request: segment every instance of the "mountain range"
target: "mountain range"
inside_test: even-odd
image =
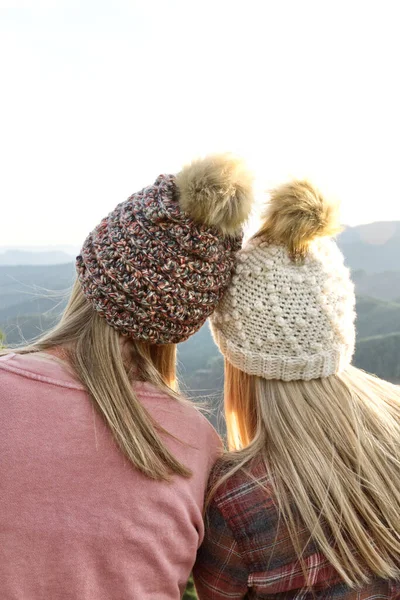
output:
[[[400,381],[400,222],[383,222],[346,229],[338,238],[338,242],[345,256],[346,262],[351,269],[357,292],[357,347],[354,361],[356,365],[393,381]],[[75,269],[72,257],[73,248],[43,248],[41,252],[32,252],[28,250],[0,249],[0,329],[4,331],[8,344],[12,345],[31,340],[54,324],[65,305],[75,276]],[[207,324],[196,335],[180,346],[179,356],[183,387],[197,397],[221,392],[223,380],[223,362],[213,342]],[[17,264],[21,261],[27,264]]]
[[[396,271],[400,270],[400,222],[380,222],[354,227],[347,227],[338,238],[338,242],[346,258],[348,264],[354,271],[358,270],[362,270],[367,274],[379,273],[383,271]]]
[[[72,246],[59,246],[53,247],[41,247],[37,248],[33,247],[18,248],[8,247],[0,247],[0,265],[12,266],[21,265],[47,265],[68,263],[73,261],[78,252],[76,248]]]

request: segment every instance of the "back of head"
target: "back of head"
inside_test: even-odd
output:
[[[110,325],[124,336],[156,344],[177,343],[184,341],[199,329],[217,306],[231,278],[235,253],[241,246],[243,224],[250,212],[252,201],[251,177],[241,161],[228,154],[212,156],[197,160],[183,168],[177,175],[160,175],[153,184],[136,193],[119,205],[89,234],[77,259],[78,277],[84,294],[93,307]]]
[[[252,201],[252,183],[250,174],[240,160],[228,154],[206,157],[184,167],[178,175],[160,175],[153,184],[134,194],[115,208],[88,236],[77,259],[78,277],[67,307],[60,322],[55,329],[19,352],[35,352],[61,348],[113,433],[122,450],[134,466],[151,478],[167,480],[173,474],[190,476],[188,469],[173,456],[158,434],[165,433],[160,424],[154,423],[136,395],[132,385],[132,377],[150,382],[180,402],[175,380],[176,344],[185,340],[199,329],[218,304],[231,278],[235,254],[242,242],[242,225],[250,212]]]
[[[368,375],[350,366],[355,340],[354,289],[340,251],[331,236],[339,230],[336,207],[328,202],[310,183],[295,181],[274,190],[259,233],[238,254],[235,274],[227,292],[211,321],[214,338],[225,357],[225,404],[229,439],[235,465],[225,478],[257,457],[264,460],[281,511],[300,558],[305,547],[299,546],[299,530],[304,525],[317,545],[348,585],[363,584],[371,574],[384,578],[397,578],[400,574],[400,391],[397,387]]]

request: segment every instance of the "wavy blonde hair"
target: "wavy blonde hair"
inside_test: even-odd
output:
[[[176,344],[154,345],[123,338],[101,318],[86,299],[81,290],[80,284],[76,280],[67,306],[60,321],[54,329],[30,345],[13,351],[20,354],[36,353],[59,348],[63,348],[68,361],[80,381],[88,391],[96,407],[110,428],[119,446],[134,466],[147,476],[157,480],[169,480],[172,474],[189,477],[192,473],[173,456],[161,438],[160,434],[170,435],[160,425],[155,423],[136,395],[132,382],[133,378],[151,383],[178,402],[187,403],[177,392],[176,371]]]
[[[295,515],[299,514],[310,536],[345,582],[352,587],[362,585],[373,575],[386,579],[400,578],[400,388],[351,367],[342,374],[316,380],[286,382],[266,379],[246,374],[225,361],[225,410],[230,451],[225,458],[231,466],[210,493],[239,470],[246,470],[252,460],[260,457],[264,460],[276,501],[306,575],[302,557],[305,547],[301,545],[298,532],[299,525]]]

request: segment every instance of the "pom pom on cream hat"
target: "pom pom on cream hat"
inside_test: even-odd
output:
[[[237,255],[233,278],[228,289],[211,320],[213,337],[223,355],[232,365],[247,373],[270,379],[285,380],[308,380],[325,377],[341,372],[350,364],[354,350],[355,338],[355,299],[354,288],[340,250],[332,237],[340,231],[337,206],[327,201],[316,188],[306,181],[294,181],[273,190],[260,231]]]

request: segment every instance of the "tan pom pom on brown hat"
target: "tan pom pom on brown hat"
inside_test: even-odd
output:
[[[242,243],[242,226],[250,212],[253,198],[251,177],[241,161],[230,155],[216,155],[195,161],[186,167],[177,175],[160,175],[153,184],[134,194],[120,204],[89,234],[77,259],[78,276],[84,293],[95,309],[109,324],[123,335],[157,344],[182,342],[197,331],[212,313],[219,302],[231,278],[235,254]]]

